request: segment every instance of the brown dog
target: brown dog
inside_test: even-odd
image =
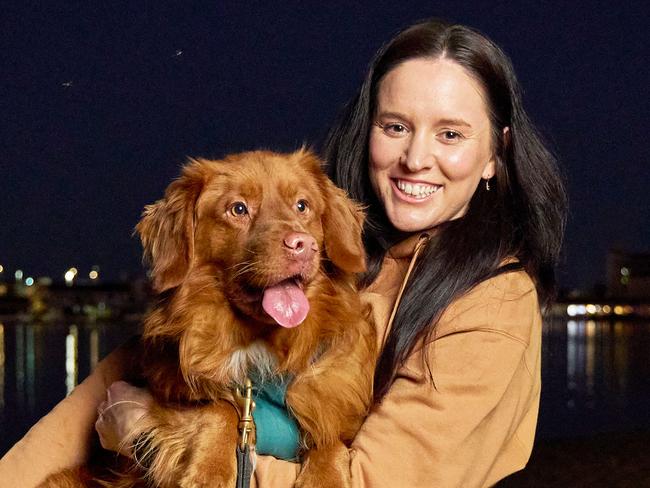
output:
[[[137,229],[152,267],[153,283],[162,300],[145,321],[143,375],[160,406],[154,409],[147,422],[154,455],[146,476],[157,486],[234,487],[236,467],[237,415],[231,405],[221,400],[253,370],[260,377],[282,376],[293,378],[288,388],[286,403],[299,422],[309,462],[297,481],[299,486],[346,486],[347,467],[334,460],[335,452],[352,440],[369,408],[375,355],[375,332],[364,318],[353,275],[364,270],[365,258],[361,237],[362,211],[325,177],[318,159],[305,149],[288,155],[261,151],[232,155],[221,161],[193,160],[183,169],[182,176],[170,185],[163,199],[147,207]],[[137,482],[133,470],[119,485]]]

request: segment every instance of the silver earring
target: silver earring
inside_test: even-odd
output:
[[[489,179],[486,179],[485,181],[485,185],[486,191],[490,191]]]

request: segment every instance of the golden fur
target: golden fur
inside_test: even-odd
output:
[[[287,404],[299,422],[308,459],[298,481],[299,486],[347,486],[347,468],[342,464],[341,448],[352,440],[369,408],[375,355],[374,330],[364,318],[353,274],[364,270],[365,258],[361,237],[363,215],[360,209],[324,176],[318,158],[303,149],[289,155],[262,151],[231,155],[220,161],[192,160],[168,188],[163,199],[147,207],[137,228],[152,269],[153,286],[162,299],[146,320],[143,337],[143,375],[159,404],[146,419],[156,455],[147,475],[156,486],[234,486],[237,418],[233,408],[220,399],[254,367],[264,375],[290,375],[294,378],[287,391]],[[305,321],[295,328],[280,327],[261,309],[261,293],[265,287],[296,276],[311,306]],[[312,237],[316,252],[297,263],[284,243],[293,232]],[[135,470],[117,484],[125,487],[138,482]],[[245,202],[249,213],[239,215],[232,207],[237,202]]]

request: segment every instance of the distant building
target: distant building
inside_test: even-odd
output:
[[[71,286],[55,283],[45,289],[42,299],[47,309],[56,309],[67,315],[82,315],[99,317],[118,316],[126,314],[138,314],[144,312],[149,298],[148,292],[143,283],[135,282],[133,283],[116,283],[82,284]]]
[[[650,253],[629,253],[618,250],[610,250],[607,257],[607,293],[609,297],[633,300],[650,300]]]
[[[53,320],[66,316],[83,316],[93,319],[101,319],[142,315],[147,309],[151,299],[151,293],[147,282],[140,280],[136,280],[130,283],[84,283],[74,284],[52,283],[27,286],[21,283],[12,284],[0,283],[0,317],[7,317],[19,315],[27,315],[46,320]]]

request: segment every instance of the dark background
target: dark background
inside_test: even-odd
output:
[[[99,265],[106,280],[141,272],[139,242],[130,236],[144,205],[159,198],[187,155],[218,157],[228,152],[261,147],[287,149],[321,140],[343,102],[353,94],[374,51],[400,28],[423,17],[438,16],[474,26],[499,43],[511,57],[525,91],[525,105],[560,158],[567,180],[572,207],[560,277],[563,287],[589,287],[604,280],[606,250],[612,247],[633,251],[650,250],[650,222],[648,126],[649,48],[644,2],[381,2],[180,2],[171,7],[158,2],[9,2],[2,3],[0,34],[0,262],[8,274],[21,267],[27,277],[49,275],[58,281],[71,265],[86,275],[92,265]]]

